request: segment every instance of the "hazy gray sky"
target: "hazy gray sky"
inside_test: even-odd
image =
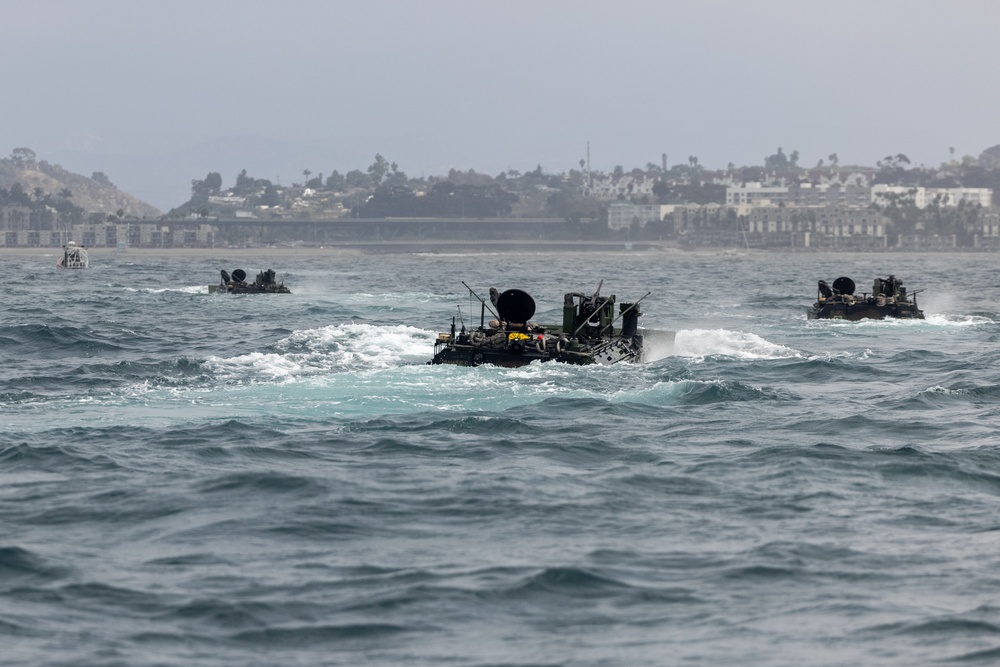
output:
[[[43,158],[83,174],[103,170],[119,187],[166,211],[189,198],[190,180],[218,170],[228,186],[242,167],[255,177],[301,182],[303,168],[315,174],[366,168],[378,152],[411,175],[441,175],[451,167],[495,174],[508,169],[562,172],[578,166],[590,141],[592,167],[603,170],[657,163],[664,152],[672,165],[694,155],[707,167],[760,163],[779,146],[800,152],[804,166],[837,152],[841,163],[873,164],[886,154],[906,153],[914,163],[934,164],[1000,143],[1000,92],[994,75],[1000,58],[1000,4],[994,0],[795,0],[583,1],[506,0],[491,3],[466,0],[379,1],[131,0],[0,0],[5,92],[0,114],[0,154],[25,145]]]

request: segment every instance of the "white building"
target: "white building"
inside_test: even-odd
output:
[[[643,175],[624,174],[620,177],[609,176],[603,177],[594,177],[588,186],[584,187],[583,195],[605,200],[616,199],[620,196],[626,197],[647,195],[652,196],[656,179],[647,177]]]
[[[871,192],[871,201],[882,206],[890,204],[895,200],[912,202],[916,208],[922,209],[938,201],[941,206],[956,207],[962,202],[971,205],[977,204],[985,208],[992,207],[993,192],[991,188],[927,188],[920,186],[902,186],[879,184],[872,187]]]
[[[648,222],[660,222],[672,207],[665,205],[642,205],[625,202],[615,202],[609,205],[608,222],[608,229],[613,230],[629,229],[634,222],[638,222],[640,227],[644,227]]]
[[[230,192],[228,192],[222,195],[210,195],[208,198],[208,203],[219,205],[242,205],[246,203],[246,197],[235,195]]]
[[[785,186],[765,186],[758,182],[752,182],[734,186],[728,186],[726,192],[726,205],[735,206],[747,205],[751,206],[775,204],[789,201],[789,188]]]
[[[890,222],[885,216],[869,209],[832,206],[826,207],[780,207],[771,205],[753,208],[746,217],[746,229],[748,233],[768,234],[798,232],[811,232],[815,234],[838,237],[851,236],[885,237]]]
[[[830,206],[865,207],[871,203],[871,190],[863,176],[851,174],[843,182],[837,179],[819,183],[803,182],[789,185],[779,184],[765,184],[754,182],[728,186],[726,193],[726,204],[732,206],[758,206],[783,204],[789,206]]]
[[[936,197],[940,196],[942,205],[953,206],[957,206],[962,202],[973,205],[977,204],[985,208],[992,207],[993,195],[992,188],[959,188],[928,188],[926,196],[929,203],[933,202]]]

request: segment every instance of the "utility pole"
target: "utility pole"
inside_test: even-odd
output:
[[[591,169],[590,162],[590,143],[588,139],[587,144],[587,169],[588,187],[592,189],[593,186]]]

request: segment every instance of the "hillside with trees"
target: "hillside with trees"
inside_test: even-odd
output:
[[[241,171],[229,182],[218,171],[191,180],[191,198],[162,217],[157,210],[118,190],[104,173],[96,172],[88,178],[38,159],[29,148],[16,148],[8,159],[0,159],[0,207],[12,207],[6,219],[24,229],[47,229],[54,225],[141,220],[179,221],[187,225],[214,220],[376,221],[402,219],[508,220],[557,219],[567,223],[561,233],[583,239],[682,240],[699,244],[730,241],[732,230],[769,227],[778,219],[800,231],[819,229],[820,219],[832,220],[833,213],[816,210],[818,205],[850,211],[869,210],[875,217],[856,216],[860,225],[882,225],[887,242],[925,243],[917,236],[940,245],[984,247],[983,236],[995,236],[997,209],[988,203],[989,193],[958,193],[952,189],[988,188],[1000,197],[1000,144],[973,156],[955,157],[937,166],[914,165],[905,153],[888,154],[871,166],[843,164],[835,152],[807,167],[799,151],[779,148],[755,165],[728,164],[725,169],[706,169],[695,155],[669,167],[666,157],[629,170],[620,165],[607,172],[589,169],[585,159],[562,173],[545,172],[540,165],[526,173],[511,169],[492,175],[469,169],[451,169],[445,174],[412,179],[398,164],[377,153],[368,168],[323,173],[303,168],[301,180],[285,185]],[[726,204],[728,191],[745,193],[740,211]],[[846,216],[838,225],[847,225],[834,235],[855,235]],[[821,199],[808,193],[841,192],[840,199]],[[761,242],[781,244],[787,229]],[[863,191],[863,196],[847,200],[846,193]],[[767,211],[768,205],[789,211]],[[764,202],[748,209],[750,200]]]
[[[34,151],[28,148],[15,148],[9,157],[0,159],[0,186],[9,200],[12,196],[19,205],[30,207],[48,207],[57,211],[64,217],[77,221],[104,219],[109,215],[125,216],[136,218],[158,218],[161,214],[158,209],[118,189],[104,172],[95,172],[89,177],[71,172],[61,167],[38,159]]]

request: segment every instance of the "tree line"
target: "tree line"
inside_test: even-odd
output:
[[[208,197],[226,192],[245,198],[251,206],[290,206],[287,191],[307,189],[326,196],[340,196],[340,202],[351,215],[362,217],[408,216],[502,216],[534,206],[533,214],[563,217],[570,221],[607,216],[606,202],[598,202],[585,194],[587,181],[596,178],[652,179],[652,195],[623,194],[618,198],[642,204],[689,203],[696,204],[725,203],[726,186],[722,182],[760,182],[777,178],[789,183],[827,178],[856,171],[866,172],[873,183],[934,187],[987,187],[1000,196],[1000,144],[984,150],[978,159],[969,156],[934,167],[914,166],[904,153],[891,154],[876,162],[875,167],[843,166],[835,151],[811,167],[803,167],[798,149],[786,153],[782,146],[763,158],[762,164],[738,167],[731,162],[725,169],[707,170],[693,154],[684,162],[667,167],[666,158],[629,171],[618,165],[609,173],[585,170],[586,160],[580,159],[579,167],[557,174],[544,172],[541,167],[523,173],[512,169],[495,175],[452,169],[445,175],[411,178],[394,162],[377,153],[367,169],[354,169],[344,173],[334,170],[324,175],[304,168],[302,181],[286,188],[266,179],[253,178],[243,169],[231,188],[224,188],[221,174],[211,171],[205,178],[192,180],[192,199],[173,213],[195,210],[207,203]]]

